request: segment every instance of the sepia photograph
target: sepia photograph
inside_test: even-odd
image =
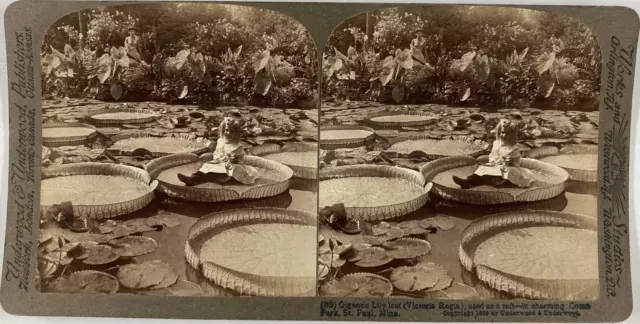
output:
[[[316,296],[316,275],[318,123],[318,57],[314,41],[303,25],[289,16],[274,11],[239,5],[168,2],[100,7],[69,13],[49,28],[41,47],[42,107],[42,177],[40,193],[41,210],[36,287],[42,293],[86,294],[134,294],[158,296]]]
[[[597,39],[587,26],[575,18],[544,11],[494,6],[425,6],[396,7],[363,13],[346,20],[332,32],[323,50],[319,147],[319,178],[318,295],[325,297],[417,298],[451,300],[542,300],[534,305],[538,310],[565,311],[543,300],[596,300],[599,296],[597,197],[601,55]]]

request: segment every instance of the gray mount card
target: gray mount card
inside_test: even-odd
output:
[[[632,306],[629,237],[629,173],[632,100],[640,23],[636,11],[624,7],[310,3],[116,2],[21,0],[10,5],[5,12],[9,120],[7,225],[0,291],[3,310],[16,315],[207,319],[464,322],[618,322],[630,317]]]

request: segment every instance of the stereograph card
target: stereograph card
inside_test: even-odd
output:
[[[640,22],[636,11],[622,7],[443,5],[427,4],[54,1],[27,0],[12,3],[4,13],[8,77],[9,144],[7,229],[0,292],[3,309],[15,315],[209,319],[377,321],[570,322],[618,322],[630,317],[632,306],[629,242],[629,163],[632,99]]]

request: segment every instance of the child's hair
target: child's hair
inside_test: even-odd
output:
[[[516,145],[517,141],[517,138],[519,126],[519,122],[507,119],[501,119],[496,126],[492,132],[496,134],[496,139],[501,139],[504,134],[506,144]]]
[[[223,137],[227,129],[229,129],[235,137],[231,139],[240,140],[242,128],[244,124],[242,117],[239,112],[233,111],[224,117],[221,123],[219,128],[220,136]]]

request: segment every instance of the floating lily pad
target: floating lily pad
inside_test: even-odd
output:
[[[117,223],[115,221],[111,220],[108,220],[98,226],[98,232],[101,234],[105,234],[113,232],[116,228],[117,227]]]
[[[70,264],[73,260],[73,258],[67,253],[68,252],[56,250],[58,251],[53,251],[46,254],[44,256],[45,259],[60,265],[66,265]]]
[[[170,278],[174,275],[172,267],[166,262],[159,260],[152,261],[148,261],[138,264],[128,264],[120,268],[117,275],[119,282],[124,286],[131,289],[145,289],[159,285],[164,281],[167,276]]]
[[[394,151],[403,156],[407,156],[413,152],[418,151],[425,152],[428,156],[436,158],[440,157],[461,156],[476,156],[480,154],[488,148],[488,144],[484,142],[463,138],[459,139],[445,139],[443,140],[427,138],[423,136],[415,136],[411,137],[400,137],[393,139],[392,144],[389,150]]]
[[[437,228],[441,230],[446,231],[451,229],[455,227],[454,221],[452,217],[444,215],[438,215],[433,217],[422,220],[419,223],[421,227],[426,229],[429,228]]]
[[[346,257],[349,262],[355,262],[361,260],[362,260],[365,255],[363,251],[373,246],[371,244],[363,243],[358,243],[353,245],[352,249],[351,249]]]
[[[148,237],[142,236],[129,236],[121,238],[115,239],[109,242],[112,247],[113,252],[118,255],[122,257],[131,257],[144,255],[149,253],[153,251],[158,247],[157,242],[153,239]]]
[[[157,296],[204,296],[204,292],[200,286],[190,281],[182,280],[177,280],[177,282],[169,287],[156,289],[152,290],[137,290],[136,293],[144,295]]]
[[[394,259],[387,255],[385,249],[378,247],[370,247],[358,252],[360,259],[355,264],[356,266],[363,267],[376,267],[384,265],[392,261]]]
[[[414,266],[410,267],[403,267],[395,268],[390,275],[390,279],[393,284],[393,286],[403,291],[411,292],[412,291],[419,291],[434,287],[438,281],[438,274],[436,270],[419,266]]]
[[[451,286],[453,279],[448,275],[448,271],[440,265],[432,262],[419,263],[418,266],[432,270],[436,272],[438,276],[438,280],[437,284],[430,288],[425,291],[429,292],[433,292],[442,290],[447,288]]]
[[[176,283],[178,279],[178,275],[173,272],[166,272],[163,279],[162,280],[159,284],[152,286],[146,289],[152,290],[156,290],[161,289],[168,288],[172,286]]]
[[[88,247],[86,252],[88,256],[82,260],[83,263],[89,265],[102,265],[107,264],[113,262],[120,257],[112,251],[111,247],[104,245],[96,245]]]
[[[408,259],[418,257],[426,254],[430,252],[431,248],[430,244],[427,241],[414,238],[402,238],[395,241],[386,242],[382,245],[386,255],[392,258],[397,259]]]
[[[378,237],[381,239],[385,241],[389,241],[398,239],[404,236],[406,234],[405,233],[401,228],[397,227],[392,227],[383,235]]]
[[[329,253],[324,253],[319,255],[318,260],[320,263],[331,267],[336,268],[340,267],[345,264],[345,260],[341,258],[339,254],[334,252],[327,252]]]
[[[353,274],[345,275],[339,279],[331,281],[321,287],[320,292],[323,297],[389,297],[393,290],[393,285],[389,280],[379,275],[368,273],[355,273]]]
[[[91,252],[89,250],[93,247],[97,246],[99,244],[96,242],[87,241],[85,242],[80,242],[80,249],[79,249],[73,253],[73,257],[78,260],[82,260],[87,258],[89,257]]]
[[[144,148],[151,152],[153,157],[157,157],[171,154],[182,153],[192,153],[199,154],[208,150],[210,143],[207,141],[199,141],[178,137],[146,137],[143,136],[139,137],[121,138],[123,139],[114,138],[115,142],[109,149],[112,150],[118,150],[126,154],[131,155],[133,151],[139,148]]]
[[[149,226],[146,222],[148,220],[144,218],[133,218],[135,219],[130,219],[122,223],[122,225],[128,228],[131,233],[132,234],[137,233],[152,232],[158,230],[154,227]]]
[[[378,236],[383,235],[387,233],[391,227],[390,227],[389,223],[385,222],[380,222],[380,223],[373,226],[372,229],[374,235]]]
[[[149,227],[158,226],[167,226],[165,227],[171,228],[176,227],[180,225],[180,221],[179,220],[176,216],[168,214],[162,214],[160,215],[153,216],[151,217],[146,219],[146,225],[151,226]]]
[[[423,228],[418,220],[411,220],[399,223],[398,226],[403,231],[405,235],[420,235],[428,233],[428,231]]]
[[[54,292],[63,293],[84,293],[107,294],[115,294],[119,288],[118,280],[113,276],[103,272],[97,271],[81,271],[73,273],[67,277],[56,280],[51,287]]]
[[[318,280],[322,280],[328,275],[329,271],[329,266],[327,266],[321,263],[319,263],[318,266]]]

